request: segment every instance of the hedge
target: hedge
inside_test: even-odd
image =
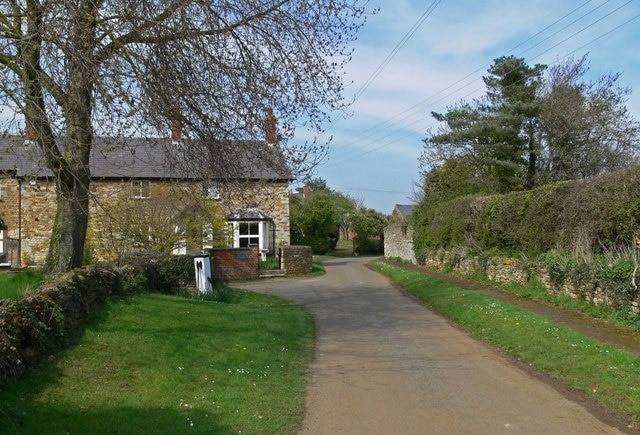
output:
[[[0,384],[12,382],[40,363],[74,342],[110,298],[121,297],[140,291],[157,291],[165,293],[177,293],[184,285],[194,284],[193,258],[188,256],[170,257],[155,253],[141,253],[126,259],[120,266],[93,266],[72,271],[44,284],[38,289],[19,299],[0,299]]]
[[[640,166],[633,166],[620,171],[589,179],[547,185],[531,190],[492,196],[465,196],[442,202],[435,202],[426,197],[414,212],[414,246],[418,257],[426,251],[464,246],[473,250],[508,252],[531,255],[538,255],[554,250],[570,253],[584,253],[588,255],[616,251],[632,246],[635,234],[640,234]]]

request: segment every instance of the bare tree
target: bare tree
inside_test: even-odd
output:
[[[90,245],[99,249],[101,256],[99,260],[117,260],[126,254],[140,250],[151,250],[170,254],[178,250],[185,252],[193,251],[200,252],[205,242],[210,246],[222,247],[227,245],[226,224],[222,207],[216,200],[206,198],[200,190],[195,192],[186,186],[152,186],[150,195],[154,200],[133,198],[125,191],[115,197],[103,201],[94,216],[95,222],[89,227]]]
[[[280,120],[280,148],[290,163],[303,170],[324,152],[324,145],[315,143],[291,144],[286,141],[300,124],[318,131],[330,112],[343,106],[341,77],[338,72],[350,56],[348,46],[364,21],[366,0],[221,0],[213,2],[202,0],[4,0],[0,5],[0,103],[19,115],[6,123],[4,130],[17,129],[13,122],[25,122],[25,128],[33,133],[57,184],[57,214],[45,269],[49,272],[64,271],[81,264],[87,228],[90,178],[89,159],[95,136],[158,136],[172,121],[180,123],[185,136],[205,142],[220,138],[209,151],[216,155],[217,170],[236,163],[238,154],[256,152],[248,140],[261,137],[265,111],[271,107]]]
[[[570,59],[551,68],[540,96],[541,105],[542,135],[543,141],[540,174],[549,181],[583,178],[618,169],[638,161],[640,148],[640,124],[631,115],[625,105],[631,90],[619,84],[620,73],[605,74],[592,81],[585,81],[584,78],[589,69],[589,63],[586,55],[578,59]]]

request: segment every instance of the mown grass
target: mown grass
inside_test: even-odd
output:
[[[578,311],[588,315],[592,317],[606,319],[612,322],[625,326],[633,328],[640,331],[640,317],[631,313],[627,310],[622,308],[613,308],[604,303],[595,304],[582,298],[577,298],[561,293],[550,293],[538,279],[532,279],[523,286],[516,283],[512,283],[506,284],[498,282],[492,281],[482,274],[475,274],[473,275],[459,275],[464,278],[495,287],[523,298],[539,301],[543,301],[562,308]]]
[[[43,276],[39,272],[32,270],[27,270],[23,271],[6,271],[0,272],[0,298],[16,298],[22,296],[27,291],[38,287],[43,280]]]
[[[373,262],[372,267],[389,277],[398,285],[417,297],[438,312],[463,326],[472,333],[518,359],[581,391],[613,410],[630,416],[631,424],[637,428],[640,423],[640,358],[634,356],[522,309],[472,290],[464,290],[452,284],[407,268],[380,262]]]
[[[304,396],[307,368],[312,356],[313,326],[310,316],[304,308],[273,297],[234,290],[234,303],[226,304],[155,294],[139,294],[119,303],[111,303],[97,322],[88,328],[78,344],[58,357],[53,362],[16,383],[0,390],[0,433],[70,433],[153,434],[200,433],[293,433],[300,427],[304,410]]]

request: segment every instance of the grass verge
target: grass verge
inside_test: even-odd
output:
[[[475,274],[469,275],[454,273],[454,276],[456,276],[493,287],[497,287],[504,291],[515,295],[519,297],[539,301],[543,301],[562,308],[578,311],[595,318],[599,318],[606,319],[614,323],[624,326],[630,327],[640,331],[640,317],[631,313],[626,309],[620,308],[617,309],[609,306],[605,303],[595,304],[582,298],[575,298],[563,293],[550,293],[538,279],[531,279],[525,286],[514,283],[506,284],[490,280],[483,274]]]
[[[67,351],[45,367],[35,371],[17,383],[0,389],[0,433],[51,433],[172,434],[192,431],[196,433],[293,433],[300,427],[304,410],[304,396],[307,368],[312,356],[313,328],[311,317],[304,308],[273,297],[234,290],[233,305],[155,294],[139,294],[119,303],[111,303],[96,323],[88,328],[77,346]]]
[[[18,298],[27,291],[38,287],[43,280],[43,276],[39,272],[32,270],[26,270],[24,271],[8,271],[0,272],[0,298]]]
[[[376,261],[371,264],[374,269],[390,277],[392,281],[424,302],[438,312],[457,323],[461,324],[470,332],[518,359],[585,393],[614,411],[630,416],[630,425],[637,429],[640,422],[640,358],[619,350],[515,306],[494,299],[479,292],[464,290],[452,284],[407,268]]]

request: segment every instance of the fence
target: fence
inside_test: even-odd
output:
[[[261,254],[259,265],[260,270],[280,270],[280,255],[278,251],[274,253],[265,253]]]

